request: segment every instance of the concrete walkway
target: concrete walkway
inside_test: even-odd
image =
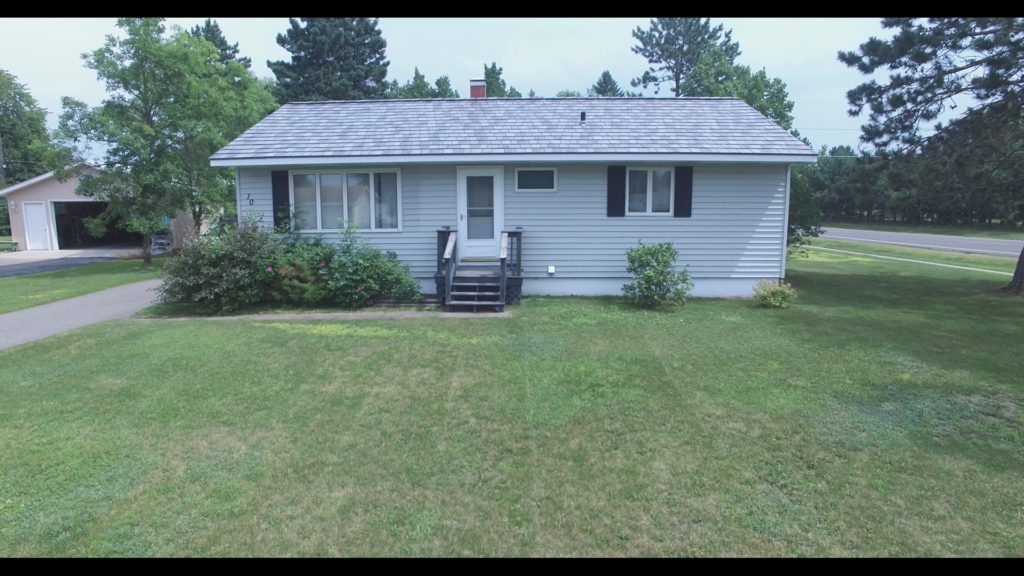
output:
[[[162,279],[154,279],[120,286],[85,295],[0,315],[0,350],[9,348],[92,324],[110,320],[131,318],[142,309],[154,304],[157,298],[156,289],[161,285]],[[176,318],[156,318],[151,321],[200,320],[220,321],[241,320],[285,321],[306,320],[367,320],[391,318],[509,318],[509,312],[493,313],[446,312],[436,311],[395,310],[393,311],[270,313],[212,317],[192,316]]]
[[[9,348],[88,325],[109,320],[130,318],[140,310],[155,303],[157,297],[156,290],[163,280],[153,279],[115,287],[89,294],[0,315],[0,350]]]

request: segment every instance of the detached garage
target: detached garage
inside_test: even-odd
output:
[[[57,179],[53,171],[0,190],[0,198],[7,202],[13,241],[19,250],[54,250],[96,248],[130,244],[136,247],[141,241],[141,236],[111,226],[103,237],[95,238],[90,235],[85,225],[86,218],[95,217],[106,208],[106,202],[78,195],[74,192],[83,173],[97,171],[89,166],[81,166],[75,176],[62,183]]]

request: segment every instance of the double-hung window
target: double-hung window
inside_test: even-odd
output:
[[[293,172],[291,181],[294,228],[299,231],[333,231],[345,228],[345,222],[352,222],[358,229],[366,230],[399,231],[401,206],[400,176],[397,170],[354,170],[333,172]]]
[[[627,173],[627,183],[626,214],[632,214],[671,215],[673,207],[673,168],[628,168]]]

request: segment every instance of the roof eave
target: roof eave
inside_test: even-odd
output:
[[[362,156],[322,156],[223,158],[211,157],[211,167],[249,167],[301,165],[305,166],[393,164],[489,163],[531,162],[552,163],[602,163],[619,162],[624,163],[647,162],[698,163],[774,163],[778,164],[813,163],[817,161],[817,153],[809,152],[805,154],[706,153],[567,153],[471,154],[397,155]]]

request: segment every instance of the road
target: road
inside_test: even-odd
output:
[[[862,242],[897,245],[918,248],[952,252],[980,254],[1017,259],[1024,248],[1024,241],[943,235],[876,231],[830,227],[824,228],[822,237],[826,239],[847,240]]]

